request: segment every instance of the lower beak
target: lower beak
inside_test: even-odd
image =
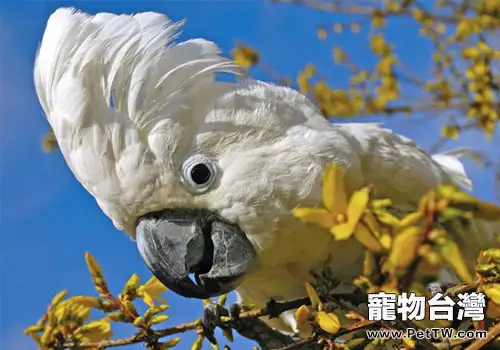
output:
[[[255,249],[244,233],[237,225],[229,223],[213,212],[202,210],[168,209],[164,211],[148,214],[140,218],[137,225],[137,246],[144,261],[154,275],[167,287],[176,293],[185,297],[202,299],[222,295],[235,289],[255,258]],[[188,275],[194,274],[194,282]]]

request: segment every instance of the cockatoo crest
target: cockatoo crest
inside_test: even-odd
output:
[[[212,97],[229,89],[225,84],[215,82],[214,74],[221,72],[242,76],[242,71],[231,61],[220,56],[218,45],[200,38],[175,44],[182,22],[173,23],[166,16],[152,12],[129,15],[102,13],[93,16],[63,7],[50,16],[37,56],[34,73],[35,86],[40,102],[58,141],[60,149],[72,171],[86,189],[95,196],[100,206],[114,221],[115,225],[133,235],[134,225],[133,220],[142,214],[161,209],[161,188],[168,189],[170,197],[177,193],[182,197],[182,191],[171,191],[176,182],[171,176],[179,149],[187,147],[198,122],[197,116],[207,107]],[[189,103],[194,96],[197,104]]]

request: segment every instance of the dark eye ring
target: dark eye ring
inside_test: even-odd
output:
[[[200,155],[195,155],[186,160],[183,165],[182,170],[182,179],[185,184],[188,185],[190,190],[199,193],[205,192],[210,189],[214,182],[216,175],[216,169],[214,162]]]

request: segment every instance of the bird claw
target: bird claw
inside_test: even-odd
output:
[[[203,314],[202,322],[202,326],[204,335],[212,344],[217,345],[217,341],[214,334],[216,328],[222,326],[221,317],[230,315],[229,311],[222,305],[215,303],[210,303],[205,306]]]

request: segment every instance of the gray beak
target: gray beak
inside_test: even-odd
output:
[[[253,246],[241,229],[236,225],[229,223],[216,214],[208,211],[200,210],[171,209],[148,214],[139,219],[136,230],[136,240],[139,251],[144,261],[153,274],[167,287],[176,293],[185,297],[203,299],[221,295],[234,290],[256,256]],[[195,282],[189,277],[190,273],[194,275]]]

